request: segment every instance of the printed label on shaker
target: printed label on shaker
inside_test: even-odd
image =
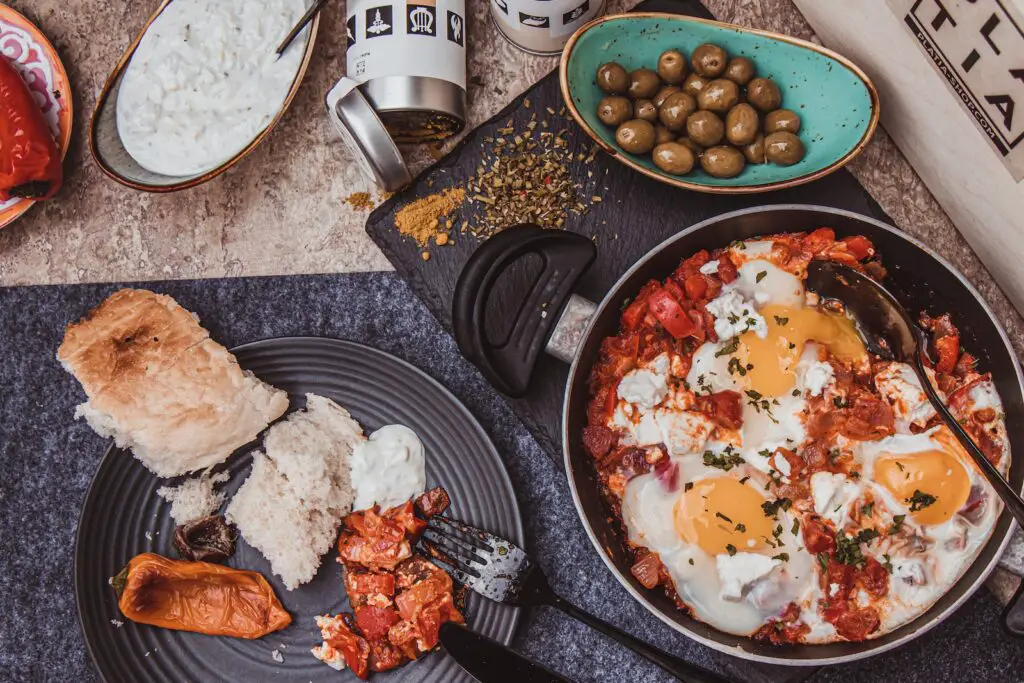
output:
[[[509,39],[528,50],[547,51],[558,50],[579,27],[599,14],[604,4],[602,0],[491,0],[491,13]]]
[[[968,3],[933,0],[888,0],[889,7],[903,22],[941,76],[945,79],[952,95],[957,98],[1017,183],[1024,180],[1024,46],[1024,19],[1013,4],[994,0],[972,0]]]
[[[347,57],[348,76],[361,82],[389,76],[414,76],[442,79],[466,89],[465,0],[423,0],[385,3],[380,0],[350,0],[347,4],[349,37]]]

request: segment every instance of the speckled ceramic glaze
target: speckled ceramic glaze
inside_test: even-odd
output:
[[[619,160],[642,173],[677,186],[705,192],[732,193],[758,192],[788,187],[818,178],[843,166],[868,143],[877,125],[879,111],[877,94],[869,79],[860,69],[836,53],[798,39],[717,22],[663,14],[639,13],[609,16],[584,26],[571,38],[562,57],[560,78],[563,95],[575,119],[599,144]],[[674,47],[688,56],[700,44],[710,42],[722,46],[730,56],[746,56],[754,62],[757,75],[773,78],[782,90],[782,106],[798,113],[802,120],[800,136],[808,150],[804,159],[788,168],[771,164],[749,165],[736,177],[728,179],[713,178],[698,168],[686,176],[673,176],[660,171],[647,155],[628,154],[616,146],[613,129],[599,122],[596,111],[603,94],[594,81],[599,66],[612,60],[631,70],[642,67],[655,68],[660,53]]]

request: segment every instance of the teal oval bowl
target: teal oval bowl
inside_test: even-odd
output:
[[[737,194],[770,191],[807,183],[837,170],[854,158],[869,142],[876,129],[879,117],[879,103],[876,89],[864,72],[845,57],[809,42],[787,36],[696,18],[654,13],[631,13],[605,16],[580,28],[568,41],[560,63],[560,80],[563,97],[576,122],[609,154],[640,173],[681,188],[710,193]],[[596,109],[604,94],[595,83],[597,69],[606,62],[618,62],[629,71],[642,67],[655,68],[660,54],[670,48],[680,49],[687,57],[702,43],[716,43],[731,56],[746,56],[754,62],[757,75],[774,79],[782,92],[782,106],[799,114],[802,122],[799,135],[806,147],[806,156],[795,165],[749,164],[737,177],[725,179],[711,177],[697,166],[686,176],[669,175],[656,167],[650,157],[626,153],[615,143],[615,130],[599,122]]]

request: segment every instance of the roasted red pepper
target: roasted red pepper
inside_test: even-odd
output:
[[[44,117],[25,82],[16,68],[8,59],[0,56],[0,201],[5,201],[13,197],[36,199],[48,199],[58,191],[62,182],[62,158]]]

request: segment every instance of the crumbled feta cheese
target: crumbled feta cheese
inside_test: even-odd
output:
[[[755,306],[744,298],[735,288],[725,288],[720,295],[706,305],[706,309],[715,319],[715,331],[720,340],[726,340],[739,335],[749,330],[754,332],[759,338],[763,339],[767,337],[768,329],[765,319],[757,313]]]
[[[893,576],[902,580],[909,585],[915,586],[926,584],[926,577],[924,567],[920,562],[914,561],[907,561],[895,565],[893,571]]]
[[[839,583],[830,583],[829,588],[829,597],[834,597],[839,591],[841,587]]]
[[[630,403],[649,409],[654,407],[665,399],[668,393],[668,388],[665,373],[658,373],[652,368],[640,368],[629,372],[619,382],[617,392],[620,398]]]
[[[278,649],[271,650],[271,655],[274,661],[278,663],[283,663],[284,659],[282,655]]]
[[[857,497],[859,493],[859,487],[848,480],[844,474],[836,474],[829,472],[816,472],[811,478],[811,489],[815,510],[818,514],[834,523],[837,528],[842,528],[845,523],[850,505]]]
[[[892,405],[897,429],[900,433],[910,433],[910,425],[924,426],[936,413],[923,389],[919,379],[911,366],[904,363],[890,363],[874,377],[875,385],[881,396]]]
[[[111,618],[110,623],[117,628],[119,628],[123,627],[124,623],[125,622],[117,619],[112,619]]]
[[[800,378],[800,384],[803,390],[807,392],[812,396],[820,396],[828,386],[834,382],[835,376],[835,372],[833,367],[829,362],[813,361],[803,366]]]
[[[785,477],[789,477],[791,474],[791,465],[786,457],[776,452],[772,459],[775,469]]]
[[[715,423],[701,413],[660,409],[655,412],[655,419],[662,435],[662,441],[666,446],[670,456],[681,456],[701,452],[715,427]]]
[[[724,600],[735,601],[741,601],[753,585],[771,573],[774,569],[783,563],[779,560],[773,559],[767,556],[754,553],[738,552],[733,555],[723,554],[716,555],[716,568],[719,576],[721,587],[721,596]]]
[[[699,272],[706,275],[709,275],[717,273],[719,269],[719,260],[712,260],[699,268]]]

